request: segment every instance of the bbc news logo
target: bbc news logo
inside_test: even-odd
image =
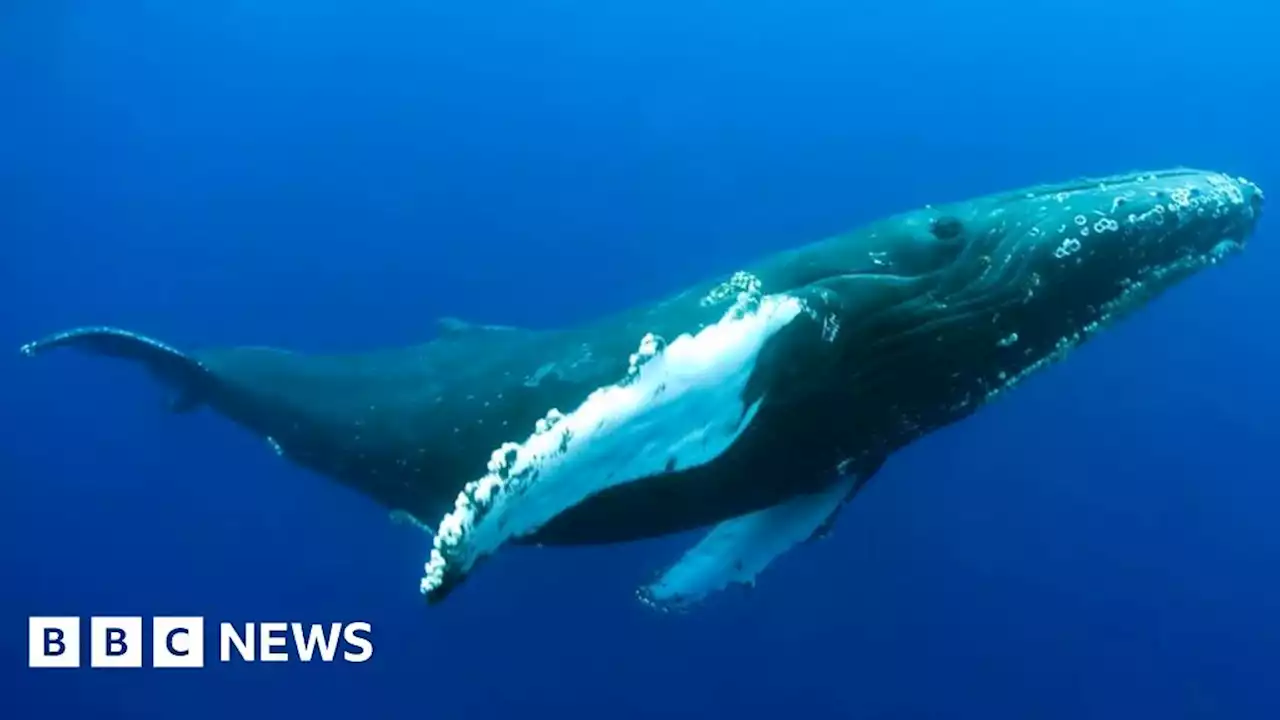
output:
[[[316,624],[273,622],[236,624],[224,622],[218,625],[218,662],[268,662],[311,661],[362,663],[372,658],[371,626],[367,622]],[[88,642],[82,643],[82,618],[74,617],[29,617],[29,668],[76,668],[81,666],[84,646],[88,647],[90,668],[143,668],[144,621],[142,617],[90,616]],[[153,617],[150,624],[151,668],[201,668],[206,664],[205,619],[198,616],[182,617]]]

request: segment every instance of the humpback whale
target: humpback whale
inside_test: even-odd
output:
[[[420,589],[430,603],[442,600],[504,544],[609,544],[710,527],[695,547],[638,592],[643,601],[662,608],[685,608],[732,584],[751,583],[776,557],[824,530],[893,453],[935,430],[961,420],[1173,285],[1245,247],[1261,214],[1264,194],[1250,181],[1215,172],[1178,168],[1041,185],[903,213],[767,258],[657,302],[572,328],[537,330],[443,321],[437,338],[422,345],[355,355],[321,356],[251,346],[185,352],[125,329],[89,326],[51,335],[21,347],[27,356],[64,346],[138,362],[175,392],[175,412],[206,406],[267,439],[284,458],[349,486],[433,532]]]

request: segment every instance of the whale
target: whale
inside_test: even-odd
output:
[[[185,351],[127,329],[93,325],[51,334],[21,347],[28,357],[64,347],[136,362],[171,390],[175,413],[207,407],[264,439],[281,457],[353,489],[430,533],[419,590],[431,604],[451,596],[486,560],[507,545],[583,545],[628,542],[702,528],[701,540],[636,592],[644,603],[662,609],[686,609],[731,586],[749,585],[782,554],[832,528],[836,516],[895,453],[927,435],[966,418],[1183,280],[1243,250],[1261,218],[1264,193],[1250,180],[1215,171],[1174,167],[1046,184],[911,210],[741,266],[671,296],[573,327],[533,329],[442,319],[434,339],[419,345],[346,355],[315,355],[274,348],[235,347]]]

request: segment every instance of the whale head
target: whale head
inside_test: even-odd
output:
[[[873,272],[864,268],[843,278],[848,289],[860,282],[877,287],[870,302],[857,301],[839,318],[845,331],[837,370],[843,373],[841,396],[860,407],[844,420],[852,433],[884,433],[880,443],[888,451],[969,413],[1096,334],[1190,276],[1242,250],[1254,230],[1263,206],[1263,192],[1249,181],[1212,172],[1175,169],[1040,186],[916,211],[882,221],[861,237],[859,253],[877,256]]]
[[[998,299],[1012,316],[1025,318],[1027,335],[1055,334],[1068,345],[1076,334],[1085,335],[1136,308],[1193,274],[1243,249],[1261,214],[1263,195],[1259,188],[1245,179],[1196,170],[1170,170],[1045,186],[989,198],[987,202],[971,205],[966,247],[946,272],[938,293],[946,301],[963,307],[967,300]],[[955,218],[933,218],[934,225],[958,222]]]

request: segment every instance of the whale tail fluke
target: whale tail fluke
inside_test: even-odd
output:
[[[49,335],[21,346],[20,353],[30,357],[59,347],[70,347],[93,354],[124,359],[140,363],[159,380],[174,389],[176,393],[170,403],[170,409],[176,412],[183,412],[193,409],[201,403],[202,389],[213,377],[200,362],[167,344],[143,335],[112,327],[94,326],[77,328]]]

